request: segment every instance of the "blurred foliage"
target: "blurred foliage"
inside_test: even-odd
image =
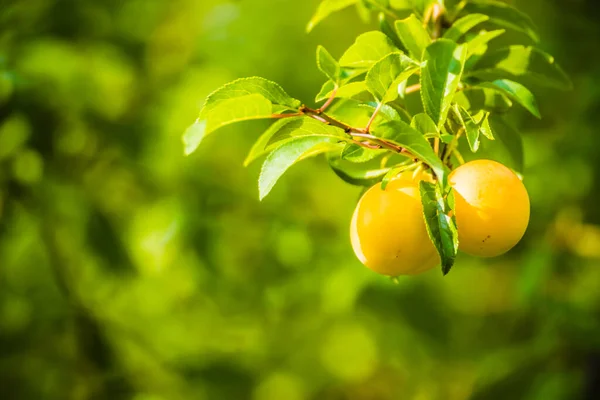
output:
[[[368,25],[351,8],[317,26],[309,36],[303,31],[318,1],[251,0],[247,1],[201,0],[3,0],[0,17],[0,399],[253,399],[257,400],[476,399],[594,399],[600,396],[597,384],[600,356],[600,182],[600,137],[596,133],[600,117],[600,14],[594,0],[523,0],[515,2],[539,24],[543,48],[555,55],[576,84],[573,92],[537,90],[543,121],[518,112],[513,120],[525,134],[525,179],[532,201],[532,222],[521,245],[500,259],[482,260],[460,255],[452,274],[443,278],[437,269],[420,277],[402,279],[397,285],[368,271],[354,258],[348,238],[348,224],[360,191],[342,182],[317,158],[288,174],[262,204],[257,201],[256,167],[242,168],[243,157],[266,123],[251,122],[221,130],[226,146],[210,137],[192,157],[185,158],[179,137],[211,90],[237,77],[259,75],[280,82],[293,96],[309,102],[323,80],[314,64],[315,47],[322,43],[337,57]]]

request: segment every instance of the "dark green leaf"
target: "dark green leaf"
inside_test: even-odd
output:
[[[529,17],[515,8],[503,2],[491,0],[471,0],[466,5],[463,11],[466,14],[478,13],[486,15],[490,17],[490,22],[500,26],[522,32],[528,35],[533,41],[538,42],[539,38],[536,32],[535,26]]]
[[[398,86],[400,82],[404,81],[420,69],[408,58],[401,53],[392,53],[374,64],[367,74],[366,79],[366,84],[370,91],[379,102],[383,104],[395,100],[398,96]]]
[[[340,65],[344,67],[359,68],[369,68],[378,61],[389,54],[398,51],[391,40],[384,34],[378,31],[373,31],[362,34],[358,37],[354,43],[343,55],[340,60]]]
[[[317,63],[319,70],[323,72],[331,81],[338,85],[340,84],[341,76],[341,71],[340,67],[338,63],[323,46],[318,46],[317,51]]]
[[[385,139],[403,147],[413,155],[427,164],[432,168],[436,175],[442,182],[446,182],[446,169],[442,162],[433,150],[429,142],[425,138],[422,133],[401,121],[390,121],[374,127],[373,134],[378,137]]]
[[[276,148],[267,157],[262,167],[259,178],[259,198],[262,200],[271,190],[277,181],[285,172],[289,168],[298,161],[311,156],[322,153],[339,150],[338,139],[324,136],[303,136],[286,141]]]
[[[443,37],[450,40],[457,41],[465,34],[470,30],[476,26],[488,20],[490,18],[486,15],[480,14],[470,14],[463,17],[453,23],[450,29],[447,30]]]
[[[452,211],[450,204],[454,203],[453,198],[454,194],[451,188],[445,198],[439,185],[423,181],[420,181],[419,185],[425,221],[428,233],[440,256],[442,267],[442,271],[445,276],[448,273],[454,264],[458,249],[458,233],[454,216],[449,216]]]
[[[457,45],[456,43],[446,39],[441,39],[428,46],[424,53],[424,65],[421,70],[421,95],[424,109],[438,127],[444,124],[458,85],[460,81],[466,56],[466,47]]]
[[[538,106],[534,96],[527,88],[520,84],[509,80],[504,79],[502,80],[498,80],[491,82],[484,82],[479,84],[478,86],[484,87],[500,91],[506,94],[507,96],[521,105],[536,117],[541,118]]]
[[[429,34],[423,26],[422,22],[413,14],[411,16],[405,19],[396,21],[395,26],[397,32],[400,39],[411,55],[414,59],[420,61],[422,58],[424,49],[432,42]]]
[[[311,19],[307,27],[307,32],[309,32],[319,23],[333,13],[339,11],[356,3],[359,0],[323,0],[320,4],[317,10]]]
[[[572,88],[572,83],[564,72],[555,62],[553,57],[536,48],[517,45],[486,53],[478,61],[474,66],[472,71],[467,72],[465,77],[475,78],[486,81],[494,81],[498,79],[509,79],[524,84],[529,83],[561,89],[568,89]]]
[[[380,29],[393,43],[397,48],[401,50],[405,50],[402,43],[399,38],[393,26],[389,22],[385,13],[380,12],[378,16],[379,25]]]

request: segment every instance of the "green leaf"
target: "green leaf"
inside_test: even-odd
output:
[[[467,146],[466,141],[460,141],[459,148],[466,161],[477,159],[488,159],[497,161],[518,172],[523,172],[524,156],[522,135],[509,124],[502,117],[491,114],[488,119],[490,129],[493,133],[494,140],[486,140],[482,141],[478,152],[474,154],[467,150]],[[486,127],[484,122],[481,127]]]
[[[431,117],[438,127],[442,126],[445,121],[461,77],[466,56],[466,47],[457,45],[456,43],[446,39],[440,39],[428,46],[424,53],[424,61],[425,65],[421,68],[421,96],[425,112]]]
[[[341,69],[338,63],[323,46],[317,46],[317,65],[320,71],[324,73],[329,79],[337,85],[339,85],[341,78]]]
[[[458,249],[458,233],[455,218],[448,215],[454,210],[450,207],[454,202],[454,195],[451,188],[445,198],[439,186],[430,182],[421,181],[419,185],[426,227],[429,235],[440,256],[442,267],[442,271],[445,276],[448,273],[454,264]]]
[[[427,31],[423,26],[422,22],[413,14],[406,19],[395,21],[395,27],[399,37],[402,42],[414,59],[420,61],[422,58],[424,49],[431,43],[431,38]]]
[[[499,91],[507,95],[507,96],[521,105],[537,118],[541,118],[538,106],[534,95],[524,86],[519,83],[504,79],[502,80],[498,80],[491,82],[484,82],[479,84],[478,86],[484,87]]]
[[[187,128],[183,136],[184,150],[185,156],[189,155],[195,151],[198,147],[202,140],[205,135],[206,127],[206,121],[198,120]]]
[[[469,14],[459,19],[452,24],[451,28],[447,30],[443,37],[443,38],[455,41],[457,41],[465,34],[470,30],[476,26],[488,20],[490,18],[486,15],[480,14]]]
[[[327,158],[331,168],[337,176],[346,182],[352,185],[368,187],[372,186],[381,181],[382,178],[391,168],[382,168],[384,169],[372,168],[366,164],[353,163],[342,159],[338,155],[336,158],[335,153],[330,153],[333,155]]]
[[[368,87],[364,81],[360,81],[358,82],[351,82],[342,86],[338,88],[335,94],[335,98],[353,98],[363,93],[368,92]],[[315,101],[318,102],[328,99],[331,96],[335,86],[332,81],[327,81],[323,86],[321,90],[317,96]]]
[[[342,56],[339,63],[342,67],[361,68],[369,68],[378,61],[389,54],[398,51],[391,40],[384,34],[378,31],[370,31],[359,36],[354,43]]]
[[[378,14],[378,18],[380,31],[384,33],[393,43],[397,48],[401,50],[405,50],[402,43],[399,38],[393,26],[389,22],[385,13],[381,12]]]
[[[470,148],[472,152],[477,152],[479,148],[480,142],[480,130],[479,126],[469,113],[469,112],[459,105],[455,105],[454,109],[455,113],[458,118],[460,123],[464,129],[467,139]]]
[[[296,110],[302,105],[300,101],[291,97],[277,84],[264,78],[255,77],[245,78],[236,80],[225,85],[218,89],[208,96],[201,113],[207,113],[214,107],[219,106],[222,101],[228,100],[239,97],[255,94],[261,95],[275,105],[283,106],[291,110]]]
[[[358,145],[354,143],[348,143],[341,153],[341,158],[348,161],[355,163],[362,163],[370,161],[378,157],[387,152],[387,150],[369,149]]]
[[[366,79],[366,84],[369,90],[380,103],[384,104],[395,100],[398,96],[398,86],[400,82],[404,81],[418,71],[419,67],[415,65],[412,61],[401,53],[392,53],[376,63],[372,67],[367,74]]]
[[[431,167],[440,181],[446,182],[446,169],[442,162],[431,147],[429,142],[425,138],[422,133],[409,125],[401,121],[390,121],[373,127],[373,134],[378,137],[388,140],[404,148],[414,156],[420,159]]]
[[[486,88],[471,86],[459,92],[457,92],[454,98],[454,102],[460,105],[466,109],[474,112],[482,110],[499,113],[503,113],[509,110],[512,106],[512,102],[501,92]]]
[[[273,144],[268,146],[271,141],[272,137],[284,127],[293,122],[307,118],[303,116],[298,117],[292,117],[278,120],[269,127],[258,139],[254,144],[244,162],[244,166],[247,166],[254,161],[271,150],[279,144]]]
[[[490,17],[489,21],[499,26],[515,30],[526,34],[535,42],[539,42],[539,37],[536,32],[536,28],[531,19],[525,14],[513,7],[501,1],[487,0],[471,0],[466,5],[463,11],[466,14],[478,13],[486,15]]]
[[[571,89],[572,85],[571,81],[555,61],[553,57],[542,51],[533,47],[529,47],[518,45],[486,53],[478,61],[474,66],[472,71],[465,74],[466,77],[487,81],[494,81],[498,79],[509,79],[524,84],[529,83],[561,89]]]
[[[426,113],[420,113],[415,115],[412,119],[411,123],[411,127],[412,127],[421,132],[423,135],[428,134],[435,134],[439,136],[439,130],[435,123]]]
[[[495,140],[492,129],[490,125],[489,120],[490,113],[486,113],[483,119],[480,124],[480,131],[484,136],[490,140]]]
[[[487,31],[481,31],[478,35],[467,41],[467,45],[468,49],[467,54],[467,58],[468,58],[475,54],[483,54],[487,49],[488,43],[492,40],[498,37],[506,32],[503,28],[499,30]]]
[[[280,177],[294,164],[299,160],[321,153],[339,150],[339,146],[336,146],[339,139],[323,136],[305,136],[295,138],[284,142],[271,153],[267,157],[262,167],[259,178],[259,197],[261,201],[271,190]]]
[[[294,137],[319,136],[337,138],[341,140],[349,139],[349,136],[345,133],[343,129],[321,122],[309,117],[306,117],[294,120],[289,123],[282,126],[273,134],[267,145]]]
[[[318,24],[330,15],[335,12],[339,11],[356,3],[359,0],[323,0],[320,4],[317,10],[311,19],[307,27],[307,32],[310,32]]]

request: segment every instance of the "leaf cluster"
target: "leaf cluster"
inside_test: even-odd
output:
[[[236,80],[218,89],[207,98],[198,119],[184,134],[185,153],[192,154],[205,136],[228,124],[253,119],[272,119],[276,120],[258,139],[245,161],[246,165],[265,156],[259,179],[259,197],[264,198],[283,174],[299,160],[325,153],[330,168],[341,178],[353,185],[368,186],[381,182],[383,188],[399,173],[416,168],[425,168],[432,173],[435,183],[421,182],[420,189],[428,232],[440,255],[444,274],[452,268],[458,247],[458,235],[453,213],[453,192],[448,182],[448,173],[464,160],[460,143],[466,143],[468,152],[477,153],[482,148],[500,149],[511,156],[513,170],[521,170],[523,154],[520,135],[502,119],[515,103],[539,119],[540,113],[532,89],[544,86],[568,90],[572,83],[551,56],[535,46],[539,39],[531,19],[510,5],[496,0],[445,1],[441,0],[323,0],[308,25],[309,32],[329,15],[354,5],[365,18],[373,13],[377,14],[380,30],[363,33],[337,58],[320,45],[316,50],[316,64],[326,79],[314,101],[321,106],[313,108],[290,96],[276,83],[257,77]]]

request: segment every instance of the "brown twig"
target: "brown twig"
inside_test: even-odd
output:
[[[413,93],[420,90],[421,88],[421,84],[416,84],[406,87],[405,92],[405,94],[408,94]]]
[[[338,90],[338,86],[337,83],[332,91],[330,96],[324,104],[318,109],[316,110],[320,113],[324,112],[332,103],[334,100]]]

